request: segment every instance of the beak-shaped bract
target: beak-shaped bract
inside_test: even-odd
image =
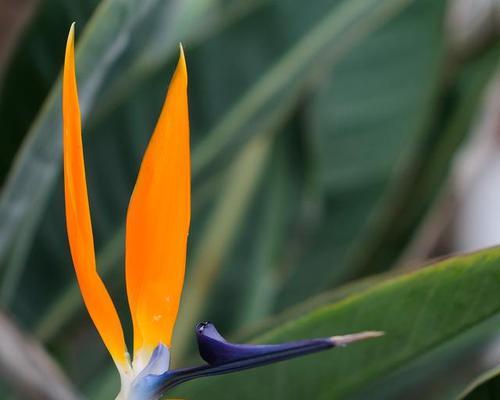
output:
[[[184,277],[187,239],[190,220],[190,177],[189,132],[187,93],[187,72],[183,52],[181,47],[179,61],[170,85],[162,111],[144,157],[128,210],[126,232],[126,277],[128,298],[134,327],[134,359],[142,368],[146,365],[154,349],[161,344],[169,346],[178,309]],[[68,37],[65,60],[63,83],[63,130],[64,176],[67,229],[71,253],[79,284],[85,304],[94,323],[115,362],[125,370],[129,369],[128,355],[119,318],[112,301],[96,269],[93,238],[86,183],[81,132],[81,120],[76,85],[74,51],[74,27],[72,26]]]

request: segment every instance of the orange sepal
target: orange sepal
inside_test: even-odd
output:
[[[74,25],[71,26],[67,42],[65,58],[63,84],[63,145],[65,201],[67,230],[71,254],[82,296],[88,311],[98,331],[114,360],[118,364],[127,364],[127,352],[122,329],[115,307],[102,281],[97,273],[92,230],[86,183],[81,132],[81,121],[76,82],[74,52]]]
[[[129,204],[126,227],[126,277],[128,298],[134,326],[134,358],[138,349],[142,349],[148,354],[160,343],[170,346],[172,334],[178,310],[184,278],[187,240],[190,218],[190,171],[189,130],[187,88],[187,72],[183,51],[181,47],[179,60],[174,74],[158,121],[142,162],[135,187]]]

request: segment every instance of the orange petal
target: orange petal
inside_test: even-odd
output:
[[[187,71],[183,52],[181,47],[179,61],[169,87],[165,102],[155,129],[145,154],[128,209],[126,229],[126,277],[128,297],[134,328],[134,358],[142,347],[148,353],[161,342],[169,347],[177,314],[184,278],[187,239],[190,220],[190,171],[189,130],[187,88]]]
[[[114,360],[119,364],[127,363],[126,348],[121,325],[115,307],[105,287],[96,270],[96,265],[92,230],[86,183],[81,132],[81,122],[76,83],[74,53],[74,25],[71,26],[67,42],[64,68],[63,89],[63,140],[65,201],[67,230],[71,253],[80,289],[87,309],[97,329]]]

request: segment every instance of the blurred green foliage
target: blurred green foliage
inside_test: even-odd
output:
[[[409,277],[386,281],[446,182],[454,152],[467,135],[485,87],[498,66],[500,45],[493,40],[466,57],[459,57],[450,48],[445,29],[447,2],[431,0],[170,0],[78,0],[41,0],[3,74],[0,89],[1,158],[0,237],[0,299],[3,307],[24,329],[45,344],[79,390],[91,398],[107,399],[117,392],[117,375],[83,307],[70,260],[65,230],[61,170],[60,72],[67,30],[72,20],[77,22],[77,73],[82,110],[87,177],[99,269],[111,291],[126,327],[130,330],[123,280],[123,239],[126,208],[144,150],[154,126],[181,40],[187,55],[192,136],[193,206],[186,284],[173,345],[174,363],[179,366],[191,361],[195,343],[192,328],[199,319],[213,320],[229,336],[271,330],[254,340],[276,340],[343,333],[359,329],[387,330],[383,339],[259,370],[190,384],[179,396],[214,398],[418,398],[453,398],[491,365],[472,368],[498,324],[500,283],[496,269],[500,256],[497,250],[452,260]]]

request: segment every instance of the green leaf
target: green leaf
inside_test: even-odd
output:
[[[420,144],[427,136],[435,107],[445,50],[442,31],[445,3],[428,0],[413,3],[352,49],[337,63],[306,109],[304,134],[312,152],[314,185],[309,196],[309,202],[315,204],[316,218],[311,221],[306,235],[302,242],[302,249],[289,264],[288,284],[278,296],[278,308],[282,309],[287,305],[305,299],[308,294],[316,293],[362,275],[356,270],[364,268],[365,254],[372,241],[378,240],[381,227],[391,227],[394,222],[387,219],[387,209],[392,210],[393,198],[399,196],[401,190],[413,158],[425,153]],[[391,260],[384,259],[376,266],[372,257],[367,259],[371,274],[391,267]]]
[[[0,84],[0,121],[2,121],[2,145],[0,149],[0,182],[3,182],[8,169],[22,140],[33,121],[51,87],[56,80],[61,68],[61,64],[66,38],[70,24],[76,20],[79,31],[84,27],[99,2],[95,0],[84,0],[69,3],[63,0],[45,0],[39,2],[25,30],[22,34],[16,48],[7,65]]]
[[[276,111],[296,102],[297,97],[314,83],[318,84],[318,76],[353,44],[389,19],[408,4],[409,0],[388,0],[381,2],[355,0],[340,2],[324,10],[314,25],[299,38],[255,83],[232,107],[224,118],[218,122],[194,151],[193,170],[198,171],[214,162],[219,154],[240,142],[250,135],[263,131],[274,124]]]
[[[383,338],[316,355],[232,375],[202,380],[189,384],[175,392],[178,396],[229,399],[279,398],[296,399],[310,398],[320,399],[365,397],[369,392],[370,398],[386,398],[383,393],[387,386],[382,387],[373,384],[388,378],[393,374],[458,340],[466,338],[477,328],[486,327],[490,334],[495,331],[500,315],[500,268],[500,248],[496,248],[445,260],[412,274],[390,280],[373,288],[349,297],[338,303],[322,307],[298,319],[292,321],[254,340],[254,342],[276,342],[311,337],[319,337],[372,329],[383,330],[386,334]],[[420,364],[420,370],[430,367],[432,363]]]
[[[30,398],[37,396],[49,400],[80,400],[80,395],[69,383],[59,367],[39,344],[26,335],[4,314],[0,312],[0,335],[2,339],[0,343],[0,368],[2,376],[12,385],[18,395],[22,397],[22,394]],[[2,397],[5,398],[9,395],[2,389]]]

